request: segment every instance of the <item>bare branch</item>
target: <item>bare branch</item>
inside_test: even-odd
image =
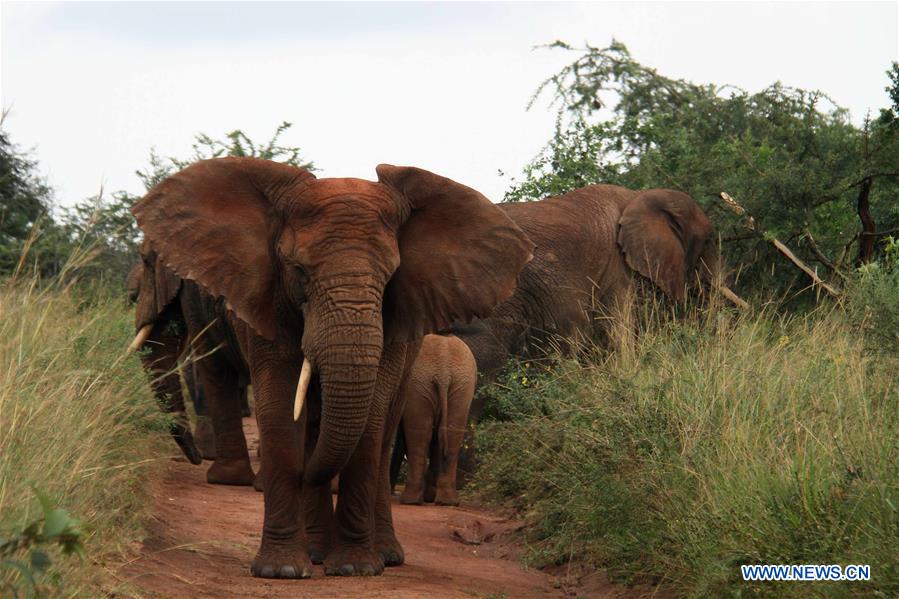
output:
[[[746,217],[746,221],[745,226],[753,231],[763,235],[770,240],[777,250],[808,276],[813,282],[830,295],[835,298],[839,299],[840,295],[836,290],[821,279],[817,273],[796,256],[784,243],[770,235],[766,235],[760,228],[757,222],[738,202],[725,192],[721,192],[719,197],[737,214]]]

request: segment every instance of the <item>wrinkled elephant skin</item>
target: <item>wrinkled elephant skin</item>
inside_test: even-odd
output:
[[[459,453],[465,432],[477,377],[477,367],[472,353],[462,341],[453,336],[428,335],[423,339],[421,349],[408,378],[405,388],[405,408],[401,425],[408,459],[406,485],[399,501],[406,504],[420,504],[426,501],[434,501],[440,505],[459,505],[459,500],[456,485],[456,469]],[[426,488],[426,472],[429,456],[436,473],[433,490]]]
[[[378,166],[378,182],[355,179],[319,179],[304,169],[253,158],[222,158],[198,162],[158,184],[132,208],[149,244],[168,269],[223,301],[221,306],[248,369],[253,387],[260,437],[264,499],[263,539],[250,571],[257,577],[300,578],[311,573],[310,552],[323,559],[327,575],[373,575],[404,560],[390,516],[387,464],[390,438],[402,414],[401,387],[424,335],[474,317],[484,317],[511,294],[534,245],[504,213],[476,191],[429,172],[411,167]],[[296,391],[303,362],[309,363],[313,374],[305,398]],[[340,473],[336,511],[331,512],[329,481]],[[293,419],[294,403],[302,407],[298,422]]]

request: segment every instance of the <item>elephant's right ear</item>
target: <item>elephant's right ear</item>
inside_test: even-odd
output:
[[[668,295],[678,300],[683,300],[688,277],[695,271],[698,259],[712,232],[712,228],[708,219],[693,199],[685,193],[663,189],[653,189],[639,193],[624,209],[619,220],[618,243],[624,253],[627,264],[642,275],[655,283]]]
[[[273,236],[277,233],[279,205],[306,187],[316,177],[304,169],[255,158],[220,158],[197,162],[158,184],[131,209],[151,246],[161,261],[177,275],[195,281],[214,295],[224,297],[229,308],[264,337],[274,340],[277,330],[274,300],[277,262],[274,252]]]

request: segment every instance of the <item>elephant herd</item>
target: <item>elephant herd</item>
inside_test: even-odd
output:
[[[162,181],[132,208],[144,236],[140,263],[129,278],[129,290],[136,304],[136,348],[162,406],[175,414],[171,433],[190,462],[200,464],[202,457],[186,417],[176,364],[189,347],[197,387],[205,396],[214,431],[214,461],[207,473],[209,483],[254,484],[264,492],[264,520],[261,542],[250,572],[264,578],[306,578],[320,562],[328,575],[375,575],[405,559],[391,519],[391,452],[395,433],[404,419],[397,445],[408,455],[408,476],[401,502],[457,504],[456,465],[468,421],[476,421],[484,405],[475,396],[475,386],[489,383],[510,357],[524,355],[554,338],[600,337],[614,346],[628,333],[636,279],[645,278],[676,300],[693,288],[712,287],[737,304],[744,303],[721,283],[724,268],[710,222],[690,196],[671,190],[634,191],[610,185],[594,185],[538,202],[495,205],[475,190],[419,168],[379,165],[376,182],[349,178],[316,178],[309,170],[254,158],[217,158],[196,163]],[[253,473],[240,420],[246,385],[252,385],[260,442],[261,470]],[[331,482],[339,473],[336,508],[331,500]]]

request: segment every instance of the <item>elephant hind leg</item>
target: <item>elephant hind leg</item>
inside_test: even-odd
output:
[[[426,481],[428,460],[433,429],[433,421],[420,419],[414,423],[404,420],[404,435],[406,442],[407,464],[407,473],[405,487],[400,497],[400,504],[421,504],[427,500],[427,486]]]
[[[459,453],[464,437],[464,430],[455,429],[447,431],[447,445],[445,453],[445,459],[440,460],[440,468],[436,483],[436,492],[434,501],[438,505],[449,505],[454,506],[459,505],[459,496],[456,487],[456,482]]]
[[[215,461],[207,472],[207,481],[211,484],[240,485],[250,486],[254,483],[255,475],[251,467],[247,445],[243,432],[240,405],[240,391],[237,385],[237,374],[224,364],[215,364],[215,356],[209,356],[197,365],[200,382],[206,392],[215,432]]]
[[[430,442],[428,446],[429,452],[428,466],[425,478],[424,502],[429,503],[435,502],[437,491],[437,483],[443,463],[443,457],[438,436],[435,431],[432,430]]]

